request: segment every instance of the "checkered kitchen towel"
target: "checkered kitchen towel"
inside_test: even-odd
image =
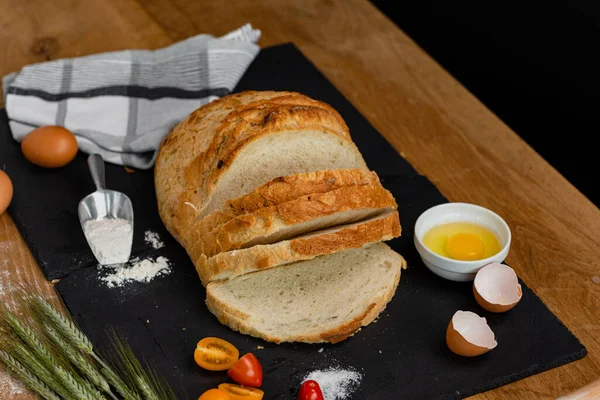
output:
[[[19,72],[3,77],[5,103],[13,136],[18,142],[34,128],[46,125],[64,126],[76,135],[80,150],[89,153],[99,153],[109,162],[145,169],[153,167],[157,150],[163,137],[180,121],[198,107],[231,92],[259,51],[256,41],[260,38],[260,31],[254,29],[248,24],[220,38],[215,38],[209,35],[199,35],[156,51],[130,50],[100,54],[77,58],[63,59],[26,66]]]

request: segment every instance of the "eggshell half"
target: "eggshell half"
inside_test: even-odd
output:
[[[486,319],[478,316],[477,314],[467,311],[457,311],[452,318],[448,326],[446,334],[446,341],[449,348],[454,353],[462,356],[471,357],[478,356],[487,352],[497,346],[494,333],[488,325]]]
[[[69,130],[59,126],[45,126],[33,130],[24,138],[21,144],[22,152],[27,159],[34,164],[46,168],[57,168],[62,167],[70,163],[76,156],[78,149],[76,138]]]
[[[4,171],[0,170],[0,214],[1,216],[9,206],[13,196],[13,186],[11,181],[7,174]]]
[[[512,268],[506,265],[498,263],[491,263],[480,269],[476,275],[473,285],[473,290],[475,298],[478,304],[486,310],[491,312],[498,313],[506,312],[514,307],[520,300],[522,296],[522,289],[516,274]]]

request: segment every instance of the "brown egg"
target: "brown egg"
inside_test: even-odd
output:
[[[498,263],[492,263],[483,267],[477,273],[473,285],[473,290],[475,298],[478,304],[486,310],[495,313],[501,313],[512,309],[520,300],[522,296],[522,289],[516,274],[512,268],[506,265]]]
[[[447,344],[450,350],[456,354],[463,356],[472,357],[481,355],[496,347],[497,343],[493,332],[488,325],[485,318],[480,317],[475,313],[467,311],[457,311],[452,318],[447,328],[446,337]]]
[[[77,142],[74,135],[68,130],[62,127],[56,126],[45,126],[36,129],[29,133],[22,141],[21,148],[24,155],[30,162],[41,167],[50,168],[57,168],[65,166],[73,160],[78,151]]]
[[[4,171],[0,170],[0,215],[4,213],[4,212],[8,207],[12,199],[13,193],[13,186],[11,181],[7,174]]]

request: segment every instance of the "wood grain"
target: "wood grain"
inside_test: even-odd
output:
[[[56,299],[56,294],[52,284],[46,280],[23,239],[16,228],[7,212],[0,216],[0,302],[11,308],[15,307],[18,296],[16,291],[24,287],[30,290],[43,295],[49,299]],[[23,400],[35,399],[35,396],[23,389],[12,392],[11,388],[19,387],[18,381],[9,382],[10,377],[0,368],[0,398]]]
[[[560,397],[558,400],[596,400],[600,398],[600,380],[597,380],[583,387],[576,391]]]
[[[590,354],[581,360],[473,397],[479,399],[552,399],[573,391],[600,377],[600,213],[598,209],[392,23],[365,0],[274,0],[256,1],[236,0],[213,2],[190,0],[99,0],[92,2],[27,0],[0,0],[0,76],[24,65],[45,60],[127,48],[157,48],[204,31],[219,36],[249,21],[263,32],[261,46],[293,42],[392,144],[420,172],[427,176],[449,200],[477,203],[496,211],[506,219],[513,231],[513,245],[507,261],[548,306],[581,340]],[[12,277],[18,278],[17,271],[42,285],[41,278],[23,243],[8,217],[2,216],[0,244],[9,243],[15,250],[7,251],[0,247],[0,260],[7,258]]]

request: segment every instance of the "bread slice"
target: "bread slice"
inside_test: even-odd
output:
[[[318,256],[333,253],[351,248],[357,248],[367,244],[391,239],[400,235],[401,229],[397,210],[367,220],[330,228],[272,244],[264,245],[258,245],[248,248],[221,253],[209,258],[202,254],[190,254],[203,284],[207,285],[211,281],[228,279],[251,272],[271,268],[298,261],[311,259]]]
[[[267,207],[277,206],[308,195],[317,195],[345,187],[370,186],[381,186],[378,176],[375,172],[359,169],[343,169],[339,170],[327,170],[295,174],[276,178],[257,188],[251,192],[235,199],[228,200],[222,209],[205,216],[181,236],[183,247],[199,246],[199,242],[226,223],[239,216],[250,214]]]
[[[209,233],[201,237],[194,245],[200,247],[199,251],[209,257],[228,250],[245,248],[260,244],[269,244],[318,230],[357,221],[395,210],[396,206],[394,198],[390,192],[384,189],[381,184],[369,186],[347,186],[329,192],[306,195],[294,200],[277,205],[262,208],[251,213],[238,216],[231,219]]]
[[[254,92],[246,92],[229,96],[200,108],[182,122],[165,138],[158,154],[155,171],[155,183],[160,216],[168,229],[181,244],[182,234],[203,217],[222,208],[226,200],[238,197],[277,177],[299,173],[330,169],[367,168],[361,155],[351,139],[347,127],[337,112],[326,104],[296,93]]]
[[[381,313],[393,296],[400,279],[401,269],[406,267],[406,261],[382,242],[364,246],[291,264],[283,268],[275,268],[245,275],[223,282],[212,282],[206,288],[208,308],[222,323],[237,331],[272,342],[302,342],[311,343],[328,342],[335,343],[344,340],[371,322]]]
[[[250,213],[259,209],[284,203],[306,195],[329,192],[344,187],[367,186],[381,185],[379,178],[375,172],[361,169],[338,169],[336,170],[323,170],[278,177],[259,187],[246,195],[226,201],[224,210],[235,215]]]

